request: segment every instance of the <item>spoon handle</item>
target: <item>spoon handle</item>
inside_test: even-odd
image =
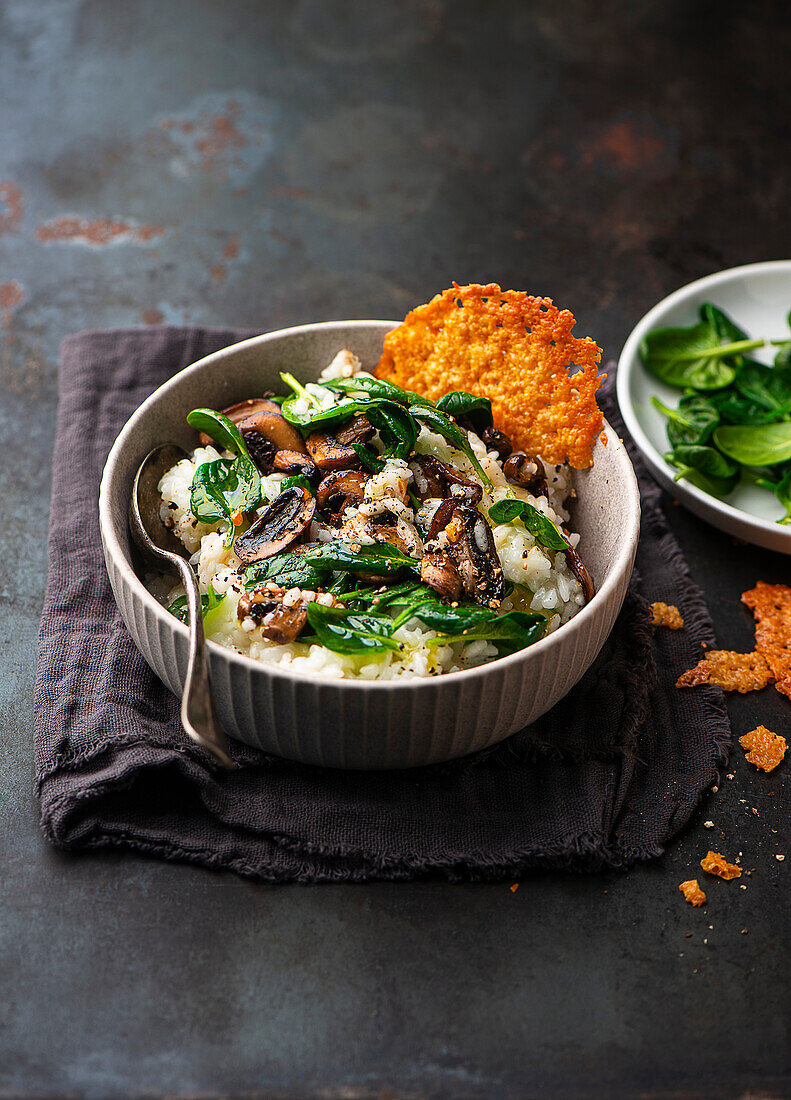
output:
[[[233,764],[228,752],[228,741],[219,724],[214,707],[211,693],[200,594],[196,579],[188,563],[180,557],[173,555],[174,562],[178,567],[186,593],[189,616],[189,657],[181,704],[181,721],[186,733],[198,744],[212,755],[223,767],[232,768]]]

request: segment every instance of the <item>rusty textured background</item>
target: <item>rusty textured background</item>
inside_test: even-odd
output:
[[[789,764],[769,778],[749,770],[740,752],[693,827],[663,859],[622,876],[533,876],[512,893],[508,886],[389,885],[269,889],[191,869],[123,857],[68,858],[44,844],[31,791],[31,700],[36,631],[43,589],[50,450],[57,396],[57,348],[62,335],[86,327],[190,322],[270,328],[324,318],[396,317],[451,281],[494,280],[554,296],[614,356],[639,315],[667,291],[719,267],[790,255],[791,15],[787,4],[691,0],[568,0],[562,4],[422,0],[251,2],[226,0],[0,0],[0,413],[3,454],[0,543],[2,769],[0,773],[0,1097],[265,1096],[344,1097],[778,1097],[791,1095]],[[788,581],[789,560],[734,544],[672,506],[669,515],[708,599],[722,641],[749,649],[753,631],[737,595],[756,580]],[[686,907],[675,888],[711,844],[756,870],[738,883],[710,883],[707,913]],[[769,690],[731,703],[736,734],[759,722],[789,734],[789,705]]]

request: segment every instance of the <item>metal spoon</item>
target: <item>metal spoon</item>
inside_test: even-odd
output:
[[[180,577],[186,592],[190,635],[189,640],[189,657],[181,704],[181,721],[185,731],[197,744],[212,754],[222,766],[232,768],[227,738],[219,723],[212,699],[204,634],[200,592],[196,578],[185,556],[185,548],[171,531],[165,527],[160,518],[161,498],[156,487],[164,473],[187,455],[180,447],[167,443],[152,450],[142,462],[135,476],[129,510],[129,524],[134,541],[145,556]]]

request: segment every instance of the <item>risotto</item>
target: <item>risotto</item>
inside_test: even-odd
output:
[[[334,678],[387,679],[431,676],[470,668],[526,647],[569,620],[593,594],[593,586],[576,550],[578,535],[568,531],[566,503],[573,491],[571,470],[513,450],[511,440],[493,426],[489,401],[457,391],[433,402],[364,372],[353,353],[343,349],[313,385],[283,375],[289,396],[264,395],[222,411],[194,410],[187,420],[202,433],[195,451],[167,471],[159,483],[162,519],[184,545],[201,586],[206,637],[258,661]],[[164,576],[149,576],[148,587],[176,616],[186,619],[184,590]]]

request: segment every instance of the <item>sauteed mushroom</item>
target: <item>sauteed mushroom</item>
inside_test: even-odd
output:
[[[421,568],[420,572],[421,580],[435,590],[441,597],[450,601],[458,601],[461,591],[461,578],[457,568],[449,555],[435,552],[425,553],[421,561]]]
[[[268,507],[250,529],[237,537],[234,548],[238,557],[246,563],[261,560],[282,552],[298,540],[309,527],[315,511],[315,500],[308,490],[295,485],[283,491]]]
[[[409,463],[414,479],[415,491],[421,500],[439,497],[451,497],[468,501],[475,505],[482,499],[483,491],[482,486],[466,478],[444,463],[432,456],[421,455],[412,457]]]
[[[272,470],[276,453],[285,451],[307,457],[307,449],[300,433],[293,425],[288,422],[279,411],[263,411],[241,421],[238,426],[252,459],[263,474]]]
[[[507,479],[513,483],[525,488],[535,496],[541,495],[548,496],[547,480],[545,467],[539,458],[531,458],[521,452],[515,452],[503,464],[503,472]]]
[[[486,427],[481,434],[481,438],[489,450],[495,450],[501,459],[507,459],[511,454],[513,450],[513,446],[511,440],[508,435],[493,427]]]
[[[585,601],[587,603],[592,599],[595,593],[595,587],[592,578],[581,559],[577,550],[570,546],[565,552],[566,561],[570,570],[581,584]]]
[[[375,433],[375,428],[364,415],[358,415],[339,431],[335,433],[335,437],[340,443],[348,445],[353,443],[362,444],[366,443],[372,438]]]
[[[307,612],[305,603],[300,601],[290,602],[288,591],[281,589],[274,590],[265,587],[261,587],[245,594],[240,598],[237,612],[239,621],[242,626],[248,619],[261,628],[262,635],[267,639],[277,644],[290,644],[300,634],[307,622]]]
[[[272,471],[294,476],[301,475],[309,479],[315,480],[320,476],[320,472],[308,454],[289,450],[279,450],[272,460]]]
[[[446,551],[452,558],[459,573],[464,591],[479,603],[486,606],[498,606],[506,591],[506,584],[491,529],[487,521],[475,507],[464,503],[459,503],[451,498],[442,503],[433,518],[428,539],[436,538],[444,530],[448,541]]]
[[[316,498],[319,509],[333,526],[340,526],[346,508],[360,504],[364,498],[365,486],[368,476],[358,470],[336,470],[324,477],[318,488]]]
[[[220,410],[221,414],[225,416],[238,426],[241,422],[262,412],[270,412],[280,414],[280,406],[275,402],[269,399],[272,395],[270,390],[266,395],[259,398],[252,398]],[[199,435],[200,445],[205,446],[212,444],[213,439],[202,431]]]

